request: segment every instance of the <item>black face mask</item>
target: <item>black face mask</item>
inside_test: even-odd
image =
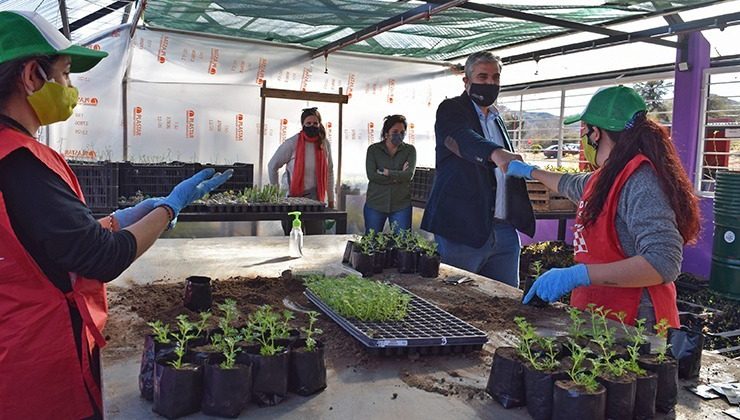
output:
[[[303,130],[306,136],[311,137],[318,137],[319,135],[319,127],[317,126],[303,126]]]
[[[483,84],[471,83],[468,94],[474,102],[480,106],[487,107],[493,104],[497,98],[499,92],[500,86],[493,84]]]

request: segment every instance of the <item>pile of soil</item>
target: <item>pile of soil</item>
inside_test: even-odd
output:
[[[108,343],[104,353],[108,360],[130,357],[141,352],[144,336],[150,332],[147,322],[158,320],[174,326],[176,322],[175,317],[183,313],[188,313],[193,321],[199,316],[182,305],[185,282],[176,283],[166,280],[160,280],[151,284],[126,287],[109,287],[110,318],[105,332]],[[491,296],[481,291],[473,284],[446,286],[439,280],[430,280],[411,275],[388,274],[382,279],[394,282],[476,327],[484,331],[514,330],[516,326],[513,321],[515,316],[524,316],[536,325],[538,319],[549,319],[555,317],[564,317],[563,311],[555,308],[540,309],[523,305],[517,300]],[[214,305],[228,298],[236,299],[242,320],[259,306],[268,304],[279,310],[286,309],[283,303],[286,298],[300,307],[317,310],[303,294],[304,289],[303,282],[286,272],[279,278],[253,278],[235,277],[222,280],[216,279],[211,282]],[[327,364],[331,366],[345,365],[360,366],[374,363],[384,356],[370,356],[362,345],[323,314],[319,319],[318,326],[325,332],[318,338],[325,343]],[[307,314],[295,312],[296,319],[291,322],[295,328],[305,327],[308,322]],[[491,354],[487,347],[483,350],[468,356],[480,358],[481,362],[490,364]]]

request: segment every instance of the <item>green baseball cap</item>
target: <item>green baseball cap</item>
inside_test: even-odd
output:
[[[606,129],[612,131],[620,131],[624,130],[627,124],[637,112],[646,111],[647,107],[642,97],[635,90],[621,85],[601,89],[592,97],[582,113],[568,117],[564,119],[564,124],[571,124],[579,121],[583,121],[591,125]]]
[[[0,64],[13,60],[28,57],[62,55],[67,55],[71,57],[71,72],[76,73],[84,72],[99,64],[97,63],[109,54],[103,51],[97,51],[73,44],[66,38],[53,26],[40,15],[34,12],[22,11],[1,11],[0,16]]]

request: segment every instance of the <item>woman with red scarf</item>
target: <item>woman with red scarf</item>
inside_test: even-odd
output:
[[[271,185],[278,185],[278,172],[281,167],[286,166],[282,184],[288,187],[288,197],[305,197],[327,203],[330,208],[334,208],[334,192],[333,187],[334,181],[332,155],[320,114],[316,107],[304,109],[301,114],[302,131],[283,142],[268,163],[269,180]],[[318,221],[313,223],[304,223],[306,233],[323,233],[323,222]],[[291,230],[288,223],[286,234]]]

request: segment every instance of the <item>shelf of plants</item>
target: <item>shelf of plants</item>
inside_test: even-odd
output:
[[[365,321],[355,318],[342,316],[314,293],[313,294],[310,284],[304,294],[329,317],[365,346],[382,354],[401,354],[405,353],[440,354],[461,353],[480,349],[488,340],[484,332],[476,328],[399,286],[392,286],[409,298],[406,314],[401,320],[373,321]],[[370,280],[360,280],[366,282]]]

